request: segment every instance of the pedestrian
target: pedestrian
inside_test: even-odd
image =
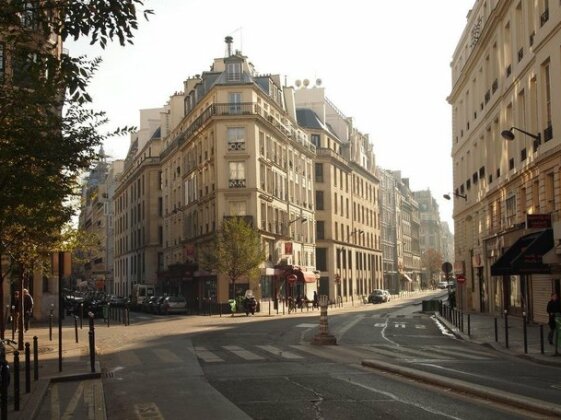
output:
[[[11,308],[11,320],[14,331],[17,328],[20,311],[21,301],[20,294],[18,290],[16,290],[13,295],[12,297]]]
[[[553,340],[555,329],[556,324],[555,319],[556,314],[561,315],[561,303],[557,294],[558,293],[552,293],[551,298],[547,305],[547,312],[549,316],[549,320],[548,324],[550,329],[548,336],[549,343],[553,345]]]
[[[318,308],[319,306],[319,302],[318,295],[317,291],[314,291],[313,294],[313,306],[314,308]]]
[[[24,289],[24,330],[26,333],[29,328],[30,318],[32,317],[33,305],[34,304],[33,299],[28,290],[29,289]]]

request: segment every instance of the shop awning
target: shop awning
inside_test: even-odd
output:
[[[304,282],[308,283],[312,283],[316,282],[316,277],[315,273],[307,271],[301,273],[303,273]]]
[[[407,274],[403,273],[402,272],[402,276],[406,279],[405,280],[409,282],[413,282],[413,281]]]
[[[491,276],[529,274],[546,274],[550,273],[551,269],[549,265],[543,263],[543,256],[554,246],[552,229],[548,229],[541,231],[532,233],[521,237],[508,249],[504,253],[491,267]]]

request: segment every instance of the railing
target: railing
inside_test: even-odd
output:
[[[245,188],[246,186],[246,180],[244,179],[230,179],[229,182],[229,188]]]
[[[228,144],[228,151],[244,151],[245,149],[245,141],[229,141]]]

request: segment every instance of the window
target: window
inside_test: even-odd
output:
[[[317,240],[321,240],[325,239],[325,222],[323,221],[316,221],[316,238]]]
[[[327,271],[327,249],[325,248],[316,248],[316,266],[317,270],[322,271]]]
[[[229,93],[229,113],[232,114],[240,114],[242,110],[241,109],[241,93],[237,92],[231,92],[233,93]]]
[[[506,210],[506,227],[511,226],[513,225],[515,221],[516,209],[516,196],[513,195],[507,199],[505,204]]]
[[[509,160],[509,170],[513,170],[514,168],[514,160],[515,159],[511,158]]]
[[[13,73],[13,83],[18,86],[26,87],[30,87],[35,76],[38,75],[38,66],[34,65],[37,58],[36,54],[34,54],[24,49],[18,49],[13,59],[13,63],[12,67]]]
[[[245,175],[245,162],[229,162],[229,188],[245,188],[246,184]]]
[[[241,64],[240,62],[237,62],[233,63],[228,63],[227,66],[227,81],[240,81],[241,79]]]
[[[245,150],[245,127],[228,127],[227,129],[228,151],[240,151]]]
[[[35,8],[32,2],[25,2],[21,15],[21,23],[24,28],[30,29],[34,29],[36,26]]]
[[[318,134],[312,134],[311,137],[311,142],[314,146],[319,147],[320,145],[320,135]]]
[[[319,210],[324,210],[324,192],[322,191],[316,191],[316,209]]]
[[[233,201],[229,203],[229,212],[230,216],[245,216],[247,211],[247,206],[245,201]]]
[[[315,163],[315,181],[318,182],[323,182],[323,164],[321,163]]]

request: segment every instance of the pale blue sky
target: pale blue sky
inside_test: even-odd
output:
[[[291,84],[297,79],[322,80],[327,95],[346,116],[353,116],[356,128],[369,135],[375,149],[377,164],[385,168],[402,171],[403,176],[409,178],[412,190],[429,188],[439,200],[441,216],[452,227],[452,203],[441,198],[452,189],[451,136],[451,111],[446,99],[451,90],[450,64],[454,50],[465,26],[467,13],[476,0],[415,0],[383,1],[348,0],[344,2],[309,0],[274,2],[251,0],[228,1],[176,0],[146,0],[146,6],[156,11],[148,22],[142,21],[133,46],[121,47],[115,44],[102,51],[83,42],[66,44],[72,55],[86,53],[91,56],[102,55],[103,62],[90,90],[94,100],[94,107],[107,112],[113,126],[138,125],[138,109],[162,106],[174,91],[181,90],[183,79],[208,69],[214,58],[225,54],[224,36],[234,36],[234,47],[247,55],[259,73],[281,74]],[[105,150],[112,158],[124,158],[130,141],[124,137],[106,142]]]

